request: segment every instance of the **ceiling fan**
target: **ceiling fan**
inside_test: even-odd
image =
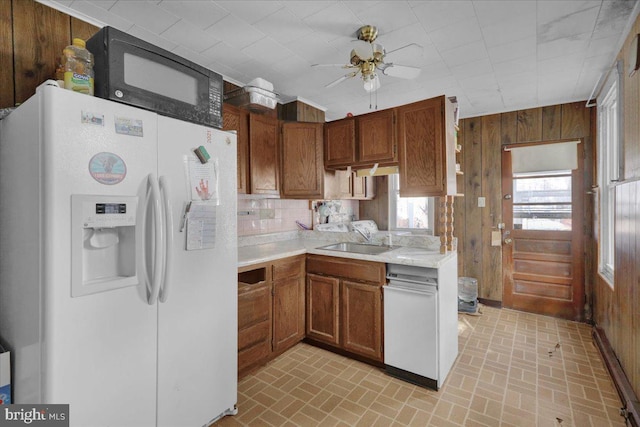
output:
[[[422,50],[420,46],[414,43],[402,47],[389,52],[386,52],[382,45],[374,42],[379,32],[375,26],[365,25],[357,31],[358,40],[353,42],[357,44],[351,51],[349,64],[312,64],[313,67],[338,67],[354,70],[324,86],[328,88],[335,86],[343,81],[360,75],[364,83],[364,89],[368,92],[374,92],[380,88],[380,81],[377,70],[388,76],[406,79],[412,79],[417,77],[420,73],[421,69],[416,67],[400,65],[392,62],[385,62],[385,56],[393,52],[399,51],[403,49],[411,47]]]

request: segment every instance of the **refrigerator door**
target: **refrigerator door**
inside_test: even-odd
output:
[[[40,202],[43,259],[42,268],[42,380],[43,386],[42,403],[69,403],[71,426],[154,426],[156,422],[156,401],[157,305],[148,305],[144,275],[139,274],[138,284],[76,297],[71,296],[71,271],[79,259],[72,259],[72,227],[83,226],[71,222],[71,195],[85,195],[117,197],[138,197],[137,227],[142,224],[148,175],[156,173],[157,145],[157,116],[153,113],[53,87],[40,87],[39,91],[41,123],[41,194],[30,201],[35,209]],[[140,234],[135,237],[138,243],[145,237]],[[106,159],[115,160],[117,164],[110,164]],[[30,158],[33,165],[39,164]]]
[[[163,192],[169,194],[173,231],[168,256],[168,274],[160,294],[158,309],[158,426],[202,426],[228,411],[232,411],[237,400],[237,269],[236,194],[236,138],[233,134],[165,117],[159,116],[159,175]],[[202,145],[211,158],[204,166],[193,152]],[[215,195],[205,204],[200,196],[208,187],[208,194],[217,193],[217,205]],[[184,224],[185,205],[192,202],[189,214],[190,220]],[[203,249],[186,250],[188,233],[191,239],[190,247]]]

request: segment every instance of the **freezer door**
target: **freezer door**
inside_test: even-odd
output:
[[[165,117],[159,117],[159,174],[164,194],[168,194],[173,232],[169,240],[167,277],[161,291],[158,309],[158,426],[205,425],[216,417],[233,408],[237,400],[237,274],[236,185],[236,138],[233,134]],[[203,146],[210,158],[204,165],[193,152]],[[187,203],[191,203],[187,221],[184,220]]]
[[[72,297],[70,272],[79,260],[72,257],[72,244],[88,245],[88,242],[71,242],[72,228],[83,224],[72,224],[72,195],[91,195],[110,201],[121,197],[138,198],[140,207],[145,194],[140,194],[149,173],[156,173],[156,114],[96,98],[53,87],[40,88],[40,139],[42,158],[13,159],[22,163],[26,174],[38,174],[37,165],[42,165],[40,187],[28,188],[22,186],[30,181],[15,177],[16,195],[8,200],[22,200],[31,206],[23,206],[25,216],[33,210],[40,216],[40,223],[13,225],[19,228],[42,227],[42,317],[41,353],[43,393],[41,403],[69,403],[71,426],[155,426],[155,412],[157,307],[147,304],[145,284],[141,283],[78,297]],[[38,242],[21,242],[16,238],[16,244],[28,251],[39,251]],[[101,160],[116,159],[116,164],[96,163],[96,155],[106,153]],[[26,128],[38,128],[35,116]],[[35,266],[23,262],[27,270]],[[20,361],[16,361],[16,369],[21,370]]]

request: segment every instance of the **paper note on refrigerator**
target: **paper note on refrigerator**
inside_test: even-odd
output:
[[[211,248],[215,247],[216,227],[216,206],[212,204],[204,202],[192,202],[188,214],[186,225],[187,232],[186,235],[186,250],[195,250]]]
[[[202,163],[194,155],[188,159],[188,179],[190,186],[190,199],[194,201],[205,201],[210,204],[219,205],[218,188],[218,163],[217,158],[209,160],[207,163]]]

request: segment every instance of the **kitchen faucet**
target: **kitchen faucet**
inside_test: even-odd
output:
[[[371,243],[372,234],[370,230],[366,229],[362,229],[358,227],[354,227],[355,230],[363,236],[367,243]]]

